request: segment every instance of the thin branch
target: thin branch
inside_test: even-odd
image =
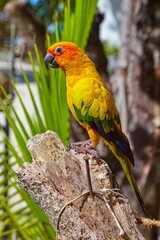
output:
[[[148,218],[137,218],[137,224],[142,224],[149,227],[160,227],[160,221],[154,220],[155,219],[152,220]]]

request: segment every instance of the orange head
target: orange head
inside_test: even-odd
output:
[[[65,72],[69,69],[73,68],[78,67],[81,62],[81,57],[84,56],[84,52],[75,44],[70,42],[58,42],[60,43],[56,43],[50,47],[49,48],[47,51],[48,52],[45,57],[44,60],[46,67],[48,67],[48,65],[53,68],[57,68],[59,67]]]

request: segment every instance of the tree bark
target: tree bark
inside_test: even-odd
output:
[[[123,0],[122,11],[123,11],[122,26],[122,45],[119,56],[118,68],[114,78],[117,86],[121,86],[121,88],[117,87],[116,91],[117,101],[123,110],[126,114],[124,120],[124,113],[121,112],[122,125],[124,130],[129,133],[129,136],[135,160],[135,175],[145,200],[148,206],[150,213],[153,218],[158,219],[159,205],[160,203],[158,190],[160,185],[159,178],[160,166],[159,162],[160,156],[159,152],[160,128],[160,29],[160,1],[158,0],[150,1],[152,0]],[[148,233],[145,228],[146,238],[149,239],[157,239],[158,234],[156,229],[154,229]],[[125,95],[122,99],[118,98],[121,94],[120,88],[124,89]],[[132,196],[129,188],[124,190],[128,193],[127,197]],[[133,198],[135,208],[137,208]],[[123,186],[125,185],[123,180]]]
[[[108,166],[102,159],[93,160],[91,155],[79,154],[75,155],[74,150],[68,150],[63,144],[57,135],[58,134],[48,131],[46,133],[32,137],[29,141],[27,145],[33,159],[33,164],[25,163],[24,166],[17,171],[17,175],[19,184],[35,201],[43,210],[49,218],[52,225],[56,230],[57,220],[59,224],[58,231],[58,239],[63,239],[67,240],[72,239],[89,239],[94,240],[99,239],[135,239],[144,239],[137,227],[135,216],[127,200],[123,196],[110,191],[105,192],[105,199],[111,208],[110,212],[102,196],[102,189],[112,189],[118,186],[115,179]],[[93,190],[101,190],[92,197],[87,194],[82,196],[77,200],[66,206],[58,221],[58,215],[65,204],[87,191],[87,183],[85,167],[85,160],[87,156],[89,158],[91,175]],[[120,231],[124,231],[124,234],[120,236]],[[117,220],[113,217],[112,213],[116,216]]]

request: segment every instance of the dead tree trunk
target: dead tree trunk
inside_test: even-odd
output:
[[[56,230],[57,222],[58,221],[58,239],[63,239],[67,240],[74,239],[89,239],[93,240],[118,239],[142,240],[144,239],[137,227],[135,216],[127,200],[121,195],[108,191],[105,194],[104,199],[102,196],[102,189],[107,188],[112,189],[118,186],[113,175],[105,162],[99,159],[95,162],[89,155],[90,161],[90,166],[92,182],[94,190],[100,190],[93,198],[86,194],[85,194],[71,204],[67,205],[58,220],[59,213],[65,204],[87,191],[87,182],[86,178],[84,154],[74,154],[73,150],[69,151],[63,144],[56,134],[48,130],[46,133],[34,136],[28,143],[28,148],[31,153],[33,160],[33,164],[25,163],[23,168],[19,169],[17,173],[18,181],[20,185],[35,201],[43,210],[49,218],[51,223]],[[112,213],[116,215],[116,220],[113,216]],[[107,207],[108,203],[111,210]],[[107,199],[107,205],[105,202]]]

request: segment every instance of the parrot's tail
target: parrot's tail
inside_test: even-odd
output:
[[[146,205],[141,194],[136,182],[135,178],[131,169],[130,163],[129,162],[127,158],[124,162],[123,158],[121,161],[119,158],[119,160],[124,171],[130,184],[133,191],[135,195],[138,200],[141,207],[146,217],[149,217],[148,211],[146,207]]]
[[[119,153],[119,151],[114,145],[106,143],[114,154],[118,160],[119,160],[122,167],[130,184],[133,191],[135,195],[138,200],[141,207],[146,217],[149,217],[148,211],[146,207],[146,205],[140,192],[137,185],[135,178],[131,169],[130,163],[129,162],[127,158],[124,154]],[[121,156],[122,154],[122,158]]]

